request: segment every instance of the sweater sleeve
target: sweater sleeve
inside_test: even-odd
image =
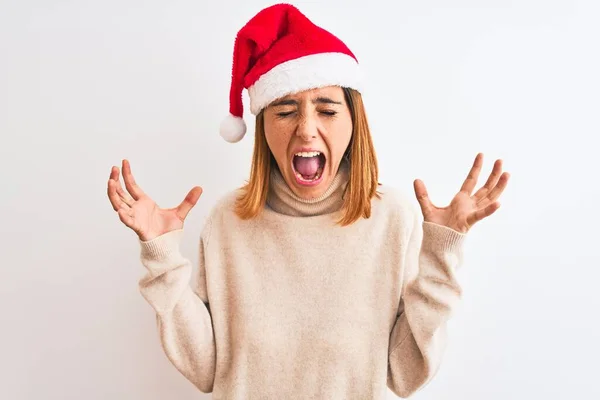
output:
[[[454,309],[461,297],[461,288],[456,277],[456,272],[462,263],[463,245],[466,235],[447,227],[429,222],[419,222],[419,214],[413,211],[414,217],[413,227],[404,256],[405,263],[403,291],[400,302],[396,321],[391,333],[388,356],[387,386],[397,395],[404,398],[408,397],[425,385],[437,373],[446,346],[447,332],[447,323]]]
[[[205,236],[201,236],[199,250],[198,282],[193,291],[190,282],[193,264],[181,255],[179,246],[183,233],[183,229],[166,233],[149,241],[140,241],[141,251],[141,260],[147,272],[139,282],[139,288],[143,296],[155,311],[158,331],[162,347],[171,363],[202,392],[208,393],[212,391],[215,373],[216,351],[211,317],[207,295],[204,262],[204,252]]]

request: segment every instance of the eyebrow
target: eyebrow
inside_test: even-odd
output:
[[[342,102],[336,101],[330,98],[321,96],[314,99],[312,101],[313,105],[318,103],[323,104],[333,104],[342,105]],[[287,105],[297,105],[298,103],[296,100],[292,99],[285,99],[274,102],[274,103],[270,105],[273,107]]]

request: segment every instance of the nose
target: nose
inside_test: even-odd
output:
[[[309,115],[304,115],[300,117],[296,133],[301,139],[305,141],[309,141],[317,137],[318,132],[317,121],[313,116]]]

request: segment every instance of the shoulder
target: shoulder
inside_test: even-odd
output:
[[[413,218],[418,215],[417,200],[413,196],[409,196],[408,193],[397,188],[386,184],[380,184],[377,190],[379,197],[374,199],[374,205],[380,208],[385,212],[405,217]]]
[[[400,233],[402,237],[409,237],[415,228],[417,228],[420,222],[421,212],[416,197],[398,188],[385,184],[380,184],[377,191],[380,197],[372,199],[372,214],[377,219],[386,221],[386,224],[391,231]]]
[[[222,218],[234,214],[236,200],[240,196],[241,192],[241,188],[236,188],[225,193],[218,197],[214,204],[211,208],[208,214],[208,219],[209,221],[221,219]]]
[[[218,197],[215,202],[210,208],[206,216],[205,225],[202,234],[205,238],[209,237],[211,232],[215,226],[221,226],[228,221],[231,222],[231,218],[236,219],[235,208],[236,199],[238,198],[241,193],[241,188],[236,188],[238,189],[231,190]]]

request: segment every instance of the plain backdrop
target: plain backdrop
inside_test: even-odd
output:
[[[220,1],[187,0],[165,1],[0,1],[0,169],[1,173],[0,398],[8,400],[41,399],[208,399],[170,365],[159,344],[153,312],[136,287],[143,274],[136,235],[121,223],[105,195],[110,168],[129,158],[137,183],[163,207],[175,207],[195,184],[203,187],[204,194],[186,221],[182,252],[196,264],[198,237],[208,211],[220,196],[244,183],[248,176],[253,143],[253,120],[247,111],[248,135],[238,144],[228,144],[217,135],[220,121],[227,114],[233,42],[238,29],[269,2],[256,0]],[[435,204],[446,206],[462,184],[477,152],[484,152],[484,167],[477,188],[485,182],[495,159],[501,158],[511,178],[498,211],[469,231],[461,277],[465,296],[451,323],[450,340],[444,363],[435,379],[413,397],[420,400],[597,399],[600,346],[598,283],[600,279],[598,146],[600,99],[600,7],[597,1],[488,0],[386,1],[295,1],[312,20],[342,38],[358,56],[369,81],[364,97],[380,164],[382,181],[414,195],[412,180],[423,179]]]

